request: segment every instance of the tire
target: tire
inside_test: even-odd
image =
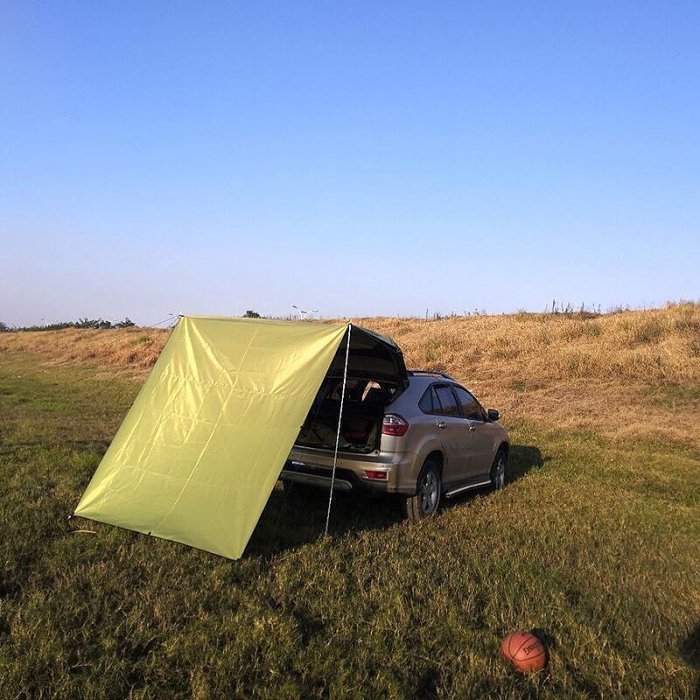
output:
[[[429,460],[424,464],[417,481],[416,494],[405,499],[404,506],[406,519],[412,523],[435,515],[439,509],[441,497],[442,487],[440,468],[436,462]]]
[[[497,453],[490,471],[491,487],[492,489],[497,490],[503,488],[507,480],[508,476],[507,453],[502,447]]]

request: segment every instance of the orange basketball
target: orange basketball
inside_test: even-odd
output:
[[[513,666],[519,672],[540,671],[545,667],[547,659],[547,652],[545,646],[537,636],[528,631],[516,631],[506,636],[501,643],[501,651],[503,655]]]

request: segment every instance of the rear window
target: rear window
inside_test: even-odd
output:
[[[430,414],[434,413],[435,401],[432,387],[431,385],[425,392],[419,402],[419,407],[425,414]]]

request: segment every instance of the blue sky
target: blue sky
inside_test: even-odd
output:
[[[13,325],[92,317],[154,323],[174,313],[239,315],[249,308],[276,317],[290,313],[292,303],[325,316],[410,315],[438,312],[542,310],[556,300],[578,306],[653,305],[674,299],[700,299],[700,6],[696,3],[205,2],[21,2],[0,3],[0,320]]]

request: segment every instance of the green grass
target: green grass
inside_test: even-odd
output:
[[[676,409],[682,410],[695,407],[700,403],[700,387],[695,385],[673,384],[669,384],[658,387],[653,396],[657,403],[663,407],[675,410]],[[683,417],[681,412],[681,418]]]
[[[353,697],[432,698],[693,697],[698,687],[700,620],[700,455],[688,446],[647,442],[612,445],[595,433],[571,433],[552,426],[512,425],[514,482],[498,494],[483,493],[451,503],[438,518],[412,526],[403,524],[395,501],[336,498],[330,538],[321,538],[327,497],[275,490],[242,561],[233,562],[179,545],[84,520],[67,520],[139,387],[131,382],[97,380],[89,368],[46,368],[29,355],[0,354],[0,698]],[[550,663],[545,673],[519,677],[499,657],[499,640],[519,627],[537,629],[550,647]],[[661,398],[688,401],[687,392]]]

